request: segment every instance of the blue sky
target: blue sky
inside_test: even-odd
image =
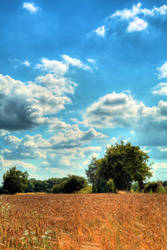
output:
[[[74,0],[52,1],[54,0],[25,2],[20,0],[7,1],[1,1],[0,16],[1,37],[0,42],[0,156],[1,179],[7,169],[15,165],[20,169],[29,172],[30,176],[40,179],[65,176],[69,174],[84,175],[92,156],[100,157],[104,155],[106,147],[122,140],[129,141],[134,145],[138,145],[149,154],[152,164],[153,180],[167,179],[167,58],[167,1],[144,1]]]

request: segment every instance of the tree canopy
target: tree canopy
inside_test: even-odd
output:
[[[13,167],[8,170],[7,171],[3,176],[3,186],[4,190],[5,190],[10,194],[14,194],[18,192],[24,192],[26,187],[27,187],[28,181],[28,174],[27,172],[23,172],[19,170],[16,169],[16,167]]]
[[[139,146],[132,146],[130,142],[126,143],[122,142],[119,144],[117,143],[108,147],[103,158],[99,159],[92,159],[91,163],[90,163],[86,172],[89,182],[92,183],[94,192],[105,192],[109,189],[107,187],[107,183],[111,178],[114,183],[116,188],[120,190],[129,190],[132,182],[138,182],[140,190],[143,188],[143,182],[148,178],[152,176],[150,163],[148,163],[149,157],[147,153],[141,150]]]
[[[69,175],[68,177],[58,178],[52,178],[45,180],[37,180],[34,178],[28,179],[28,173],[16,169],[16,167],[11,167],[3,176],[3,185],[0,189],[0,194],[3,193],[11,194],[27,192],[43,192],[52,193],[50,192],[59,193],[72,193],[84,188],[88,186],[87,180],[83,177],[74,175]]]
[[[87,186],[87,182],[85,178],[80,176],[73,175],[69,175],[69,177],[65,180],[59,184],[54,185],[53,190],[54,193],[72,193],[78,191],[83,188]]]

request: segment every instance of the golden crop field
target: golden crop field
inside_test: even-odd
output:
[[[167,249],[167,195],[151,194],[132,194],[73,194],[69,195],[63,194],[50,194],[6,195],[1,196],[0,201],[0,249],[10,250],[11,249],[48,249],[79,250],[96,250],[100,249],[105,250],[138,250],[146,249],[150,250],[154,249],[159,250]]]

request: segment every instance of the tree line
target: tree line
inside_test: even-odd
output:
[[[27,193],[45,192],[48,193],[71,193],[76,192],[83,188],[87,186],[88,184],[85,178],[80,176],[72,175],[67,176],[69,177],[59,178],[50,178],[46,180],[38,180],[34,178],[30,178],[29,180],[28,176],[29,176],[27,172],[23,172],[20,170],[18,170],[15,166],[11,168],[3,175],[3,184],[1,188],[0,186],[0,193],[3,194]]]
[[[83,189],[90,192],[90,186],[87,185],[92,184],[92,192],[97,193],[111,192],[115,193],[119,190],[125,190],[130,191],[132,188],[134,191],[153,192],[159,192],[164,193],[166,192],[167,182],[148,182],[148,180],[152,175],[151,165],[149,162],[149,157],[147,153],[141,150],[139,146],[134,146],[129,143],[122,142],[119,144],[117,143],[107,148],[105,153],[103,157],[99,159],[93,158],[88,166],[88,168],[86,171],[87,179],[81,176],[71,175],[67,177],[61,178],[50,178],[46,180],[37,180],[34,178],[28,178],[29,176],[27,172],[23,172],[15,167],[10,168],[3,176],[3,184],[0,189],[0,193],[12,194],[19,193],[37,192],[58,193],[73,193]]]

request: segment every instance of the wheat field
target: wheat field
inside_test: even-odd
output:
[[[84,250],[133,250],[152,249],[163,250],[167,249],[167,195],[151,194],[140,194],[124,193],[122,194],[37,194],[9,195],[4,195],[0,197],[0,249],[10,250],[11,249],[52,249],[73,250],[77,249]]]

